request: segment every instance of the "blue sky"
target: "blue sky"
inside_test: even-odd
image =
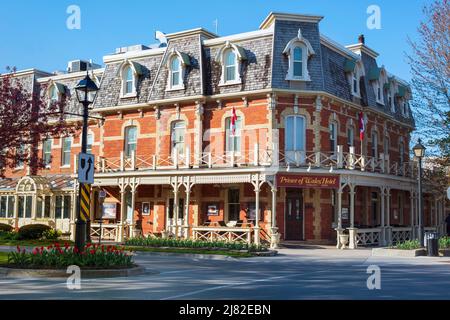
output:
[[[0,29],[2,34],[0,48],[0,72],[5,72],[5,66],[15,66],[19,69],[36,68],[47,71],[65,70],[67,61],[77,59],[92,59],[96,62],[101,62],[103,55],[114,52],[116,47],[138,44],[147,44],[154,43],[154,31],[159,30],[168,33],[201,26],[215,32],[213,21],[218,18],[220,36],[255,30],[270,11],[324,15],[324,19],[321,23],[321,32],[343,45],[355,43],[359,34],[363,33],[366,37],[366,44],[380,53],[379,63],[385,65],[389,71],[407,80],[411,79],[404,53],[409,51],[407,37],[416,38],[417,27],[422,17],[421,7],[431,0],[390,0],[341,0],[337,1],[323,0],[229,0],[225,1],[201,0],[142,1],[134,0],[122,1],[90,0],[45,0],[35,1],[16,0],[0,2]],[[68,30],[65,22],[69,16],[66,12],[67,6],[74,4],[81,8],[81,30]],[[368,5],[377,4],[381,9],[381,30],[369,30],[366,25]]]

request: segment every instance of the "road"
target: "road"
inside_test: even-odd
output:
[[[80,290],[67,290],[65,279],[24,279],[0,278],[0,299],[156,299],[160,300],[219,299],[343,299],[450,299],[450,259],[421,257],[413,258],[387,258],[371,257],[371,250],[340,251],[335,249],[311,246],[301,248],[280,250],[280,256],[239,259],[221,257],[220,259],[202,259],[194,257],[140,253],[136,256],[136,262],[147,268],[148,274],[126,278],[92,279],[82,279]],[[368,273],[367,268],[372,265],[379,266],[381,273],[381,290],[369,290],[367,286]]]

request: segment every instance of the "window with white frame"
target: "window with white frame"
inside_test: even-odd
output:
[[[46,219],[46,218],[50,218],[50,214],[51,206],[50,207],[51,200],[51,196],[47,196],[43,195],[45,196],[37,196],[36,201],[37,201],[36,214],[37,218]]]
[[[374,89],[376,97],[376,102],[380,104],[384,105],[384,101],[383,92],[382,83],[381,79],[379,79],[374,82]]]
[[[384,141],[384,151],[383,149],[384,154],[388,156],[389,154],[390,144],[390,140],[389,136],[385,136]]]
[[[70,166],[71,156],[71,152],[72,138],[70,137],[63,137],[65,138],[62,138],[61,161],[61,166],[66,166],[64,167]]]
[[[305,140],[306,132],[305,119],[303,116],[294,115],[290,116],[287,116],[285,120],[285,151],[288,152],[305,151]]]
[[[299,28],[297,37],[291,40],[287,45],[283,52],[283,54],[287,55],[289,60],[289,68],[286,76],[286,80],[293,81],[297,80],[300,81],[311,81],[310,76],[308,70],[308,60],[310,56],[315,54],[314,50],[308,40],[303,37],[300,29]]]
[[[376,131],[372,131],[372,157],[377,158],[378,156],[378,133]]]
[[[20,168],[19,169],[24,167],[24,159],[23,159],[26,152],[26,146],[22,144],[16,149],[17,156],[16,167],[16,168]]]
[[[361,77],[365,75],[364,70],[364,68],[361,61],[357,61],[355,65],[354,70],[350,73],[349,80],[351,87],[351,91],[352,95],[358,98],[362,97],[361,96],[361,94],[360,81]]]
[[[129,158],[131,157],[133,152],[136,152],[137,146],[137,127],[135,126],[129,126],[125,128],[125,142],[124,146],[125,156]]]
[[[55,103],[59,102],[60,97],[59,94],[56,84],[55,84],[51,86],[50,89],[49,93],[50,103]]]
[[[225,65],[224,64],[225,72],[225,83],[230,82],[234,82],[238,80],[238,68],[237,57],[235,51],[231,48],[230,48],[225,51],[224,55],[224,59]]]
[[[170,80],[171,88],[176,88],[181,86],[181,81],[182,81],[181,77],[182,73],[182,67],[181,65],[180,58],[176,55],[172,57],[170,65]]]
[[[180,155],[184,155],[185,151],[185,136],[186,126],[185,121],[174,121],[176,122],[172,122],[171,130],[172,154],[174,157],[177,153],[180,157]]]
[[[226,132],[226,144],[225,149],[226,147],[226,152],[240,152],[241,150],[241,138],[242,120],[240,116],[238,116],[235,122],[234,134],[232,131],[231,124],[231,117],[226,118],[225,122]]]
[[[31,196],[19,196],[18,199],[18,214],[19,218],[31,218],[32,216],[32,205],[33,197]]]
[[[335,152],[337,151],[337,134],[338,126],[336,121],[331,121],[329,124],[329,131],[330,147],[330,151],[334,153]]]
[[[52,139],[50,138],[48,138],[44,140],[43,144],[43,148],[42,152],[43,154],[42,158],[43,160],[43,164],[47,167],[49,167],[51,162],[52,143]]]
[[[10,218],[14,217],[14,203],[15,199],[14,196],[9,196],[11,195],[5,196],[7,195],[3,196],[0,196],[0,218]]]
[[[355,139],[354,132],[354,126],[350,125],[347,129],[347,145],[350,147],[354,146],[354,137]]]
[[[135,77],[132,67],[128,64],[123,70],[123,87],[122,91],[124,96],[133,94],[136,92]]]
[[[55,201],[55,218],[58,219],[70,219],[71,200],[71,196],[69,196],[57,195]]]
[[[404,162],[404,157],[405,149],[403,141],[402,140],[399,144],[399,165],[402,166]]]

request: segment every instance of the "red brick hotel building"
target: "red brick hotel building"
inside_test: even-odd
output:
[[[256,31],[221,37],[200,28],[169,34],[158,45],[126,47],[104,57],[104,68],[93,65],[90,72],[100,88],[91,111],[105,121],[90,121],[87,150],[96,156],[96,171],[91,200],[92,237],[120,241],[129,237],[155,235],[211,240],[265,242],[276,246],[279,241],[302,240],[339,244],[340,234],[350,234],[349,246],[384,245],[416,237],[418,224],[417,165],[410,157],[410,134],[415,128],[409,104],[412,93],[408,84],[377,63],[378,54],[366,44],[363,36],[353,45],[343,46],[320,33],[321,16],[271,13]],[[76,158],[80,150],[80,135],[48,138],[39,145],[39,152],[48,165],[34,176],[24,163],[6,171],[6,177],[0,181],[0,222],[18,227],[35,223],[49,224],[73,236],[76,211]],[[20,71],[13,75],[53,101],[68,96],[71,110],[80,111],[73,88],[86,74],[87,62],[74,61],[68,72],[53,74],[33,69]],[[428,183],[425,188],[425,227],[442,231],[445,216],[445,193],[441,188]]]

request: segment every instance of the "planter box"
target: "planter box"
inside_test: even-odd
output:
[[[376,248],[372,249],[372,256],[385,257],[409,257],[426,256],[426,253],[427,254],[425,249],[420,249],[406,250],[387,248]]]
[[[440,249],[439,251],[439,255],[445,257],[450,257],[450,248],[446,248],[448,249]]]

